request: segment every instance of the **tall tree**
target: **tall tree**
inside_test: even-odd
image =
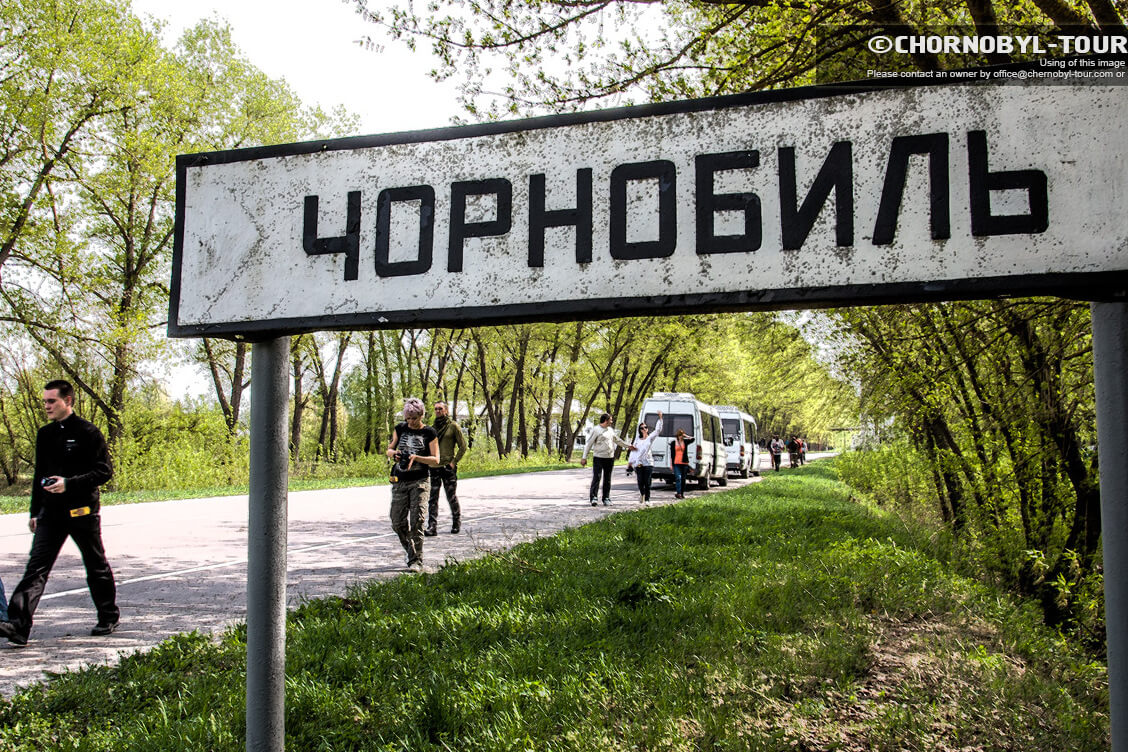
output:
[[[437,79],[457,78],[465,108],[474,117],[579,109],[583,107],[696,97],[864,77],[866,68],[913,67],[924,70],[1010,62],[1013,55],[938,55],[918,51],[903,59],[875,58],[864,44],[874,34],[914,35],[941,29],[957,35],[994,34],[1041,27],[1047,36],[1086,27],[1094,32],[1124,34],[1124,8],[1108,0],[1003,2],[972,0],[941,3],[907,3],[890,0],[848,0],[832,3],[785,0],[675,0],[659,3],[630,0],[482,0],[471,3],[437,0],[423,12],[412,3],[388,6],[364,0],[352,0],[363,18],[378,27],[373,33],[389,35],[410,45],[427,44],[440,60],[432,74]]]
[[[112,81],[116,105],[102,108],[83,122],[83,137],[69,140],[65,153],[60,147],[39,199],[31,204],[35,227],[50,227],[51,233],[25,232],[11,250],[1,291],[8,315],[97,406],[108,426],[107,437],[114,444],[122,435],[127,392],[146,377],[146,365],[164,356],[163,325],[166,316],[174,205],[174,157],[179,152],[257,144],[281,138],[291,140],[329,122],[320,111],[305,111],[284,83],[273,81],[245,61],[231,41],[228,28],[205,22],[185,33],[175,53],[162,51],[156,34],[113,6],[85,3],[68,8],[69,27],[56,29],[55,46],[88,51],[79,69],[46,74],[49,82],[87,77],[86,86],[105,91]],[[231,414],[245,382],[232,379]],[[14,110],[0,114],[15,121],[3,131],[16,132],[21,112]],[[13,39],[8,49],[15,55],[27,41]],[[224,370],[238,372],[239,348],[234,348],[235,364]],[[35,64],[30,52],[15,59]]]

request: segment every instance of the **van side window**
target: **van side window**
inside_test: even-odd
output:
[[[665,414],[663,420],[663,425],[661,433],[659,435],[663,437],[674,437],[678,428],[683,429],[687,435],[694,436],[693,418],[690,414]],[[647,412],[644,417],[644,421],[652,428],[657,424],[658,418],[657,413],[651,413]]]

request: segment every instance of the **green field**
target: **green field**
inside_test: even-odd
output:
[[[356,589],[347,596],[308,603],[289,616],[287,663],[287,748],[297,750],[909,750],[1104,750],[1109,746],[1105,667],[1079,654],[1038,623],[1035,609],[955,573],[945,562],[944,535],[908,526],[854,500],[851,490],[836,479],[833,462],[768,476],[753,486],[672,505],[624,513],[483,559]],[[243,750],[244,635],[238,629],[216,641],[191,633],[113,666],[66,674],[0,704],[0,750]]]

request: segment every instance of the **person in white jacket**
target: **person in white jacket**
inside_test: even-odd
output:
[[[635,449],[631,452],[628,458],[628,468],[633,467],[640,494],[639,504],[650,503],[651,480],[653,469],[652,442],[660,435],[662,428],[662,412],[658,411],[658,419],[652,432],[645,422],[638,424],[638,435],[634,442]]]
[[[606,506],[610,505],[610,490],[615,450],[616,446],[633,451],[634,447],[617,436],[612,426],[612,419],[610,414],[605,413],[601,415],[599,424],[591,429],[588,433],[580,466],[586,466],[588,454],[593,455],[593,476],[590,488],[589,498],[592,506],[597,506],[597,496],[602,478],[602,503]]]

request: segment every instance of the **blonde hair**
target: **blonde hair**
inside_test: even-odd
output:
[[[420,399],[413,397],[405,399],[404,403],[403,412],[405,419],[422,418],[425,413],[425,408],[423,403]]]

